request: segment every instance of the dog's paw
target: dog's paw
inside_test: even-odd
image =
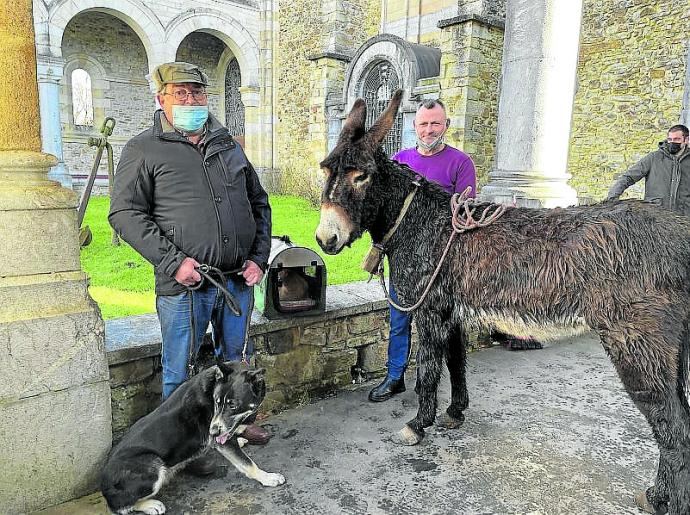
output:
[[[281,474],[277,473],[273,473],[263,472],[263,474],[256,479],[264,486],[268,486],[273,487],[281,485],[285,483],[285,477]]]
[[[391,438],[391,442],[401,445],[412,446],[417,444],[421,442],[422,436],[419,435],[406,424],[401,430],[393,434]]]
[[[239,447],[241,448],[248,444],[248,440],[245,438],[241,437],[237,437],[237,442]]]
[[[161,502],[155,499],[148,499],[139,501],[133,506],[133,510],[144,513],[147,515],[162,515],[166,513],[166,509],[165,505]]]

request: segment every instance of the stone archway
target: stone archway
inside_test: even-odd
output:
[[[132,0],[81,0],[77,2],[70,0],[58,0],[49,10],[48,26],[50,50],[54,56],[62,56],[61,47],[63,35],[68,23],[77,15],[85,11],[97,11],[109,14],[123,21],[137,34],[145,49],[149,63],[158,62],[155,48],[159,47],[165,41],[165,33],[161,24],[154,12],[143,2]]]
[[[60,112],[61,84],[63,80],[65,62],[63,58],[62,44],[66,28],[74,18],[83,13],[94,12],[106,14],[118,19],[136,34],[143,47],[146,59],[149,64],[158,60],[155,49],[164,41],[165,33],[161,24],[154,12],[142,1],[134,0],[81,0],[77,2],[70,0],[57,0],[47,8],[41,0],[34,0],[34,25],[36,33],[36,42],[41,111],[41,127],[43,150],[58,157],[58,163],[51,171],[49,176],[67,187],[72,187],[71,176],[64,158],[64,148]]]
[[[402,88],[405,93],[399,114],[394,127],[384,144],[386,151],[391,154],[403,147],[412,146],[415,138],[412,122],[418,99],[414,91],[420,79],[439,76],[441,54],[439,50],[431,47],[410,43],[397,36],[389,34],[381,34],[370,39],[361,46],[350,62],[346,70],[343,91],[343,104],[344,108],[339,117],[343,119],[356,99],[362,97],[367,102],[368,112],[367,122],[372,123],[385,106],[395,89]]]
[[[271,148],[272,123],[261,116],[262,111],[270,111],[270,105],[263,105],[261,92],[264,87],[261,76],[261,62],[258,44],[247,29],[237,20],[217,10],[205,8],[198,8],[183,13],[172,20],[166,29],[166,43],[167,51],[173,58],[183,40],[191,33],[198,32],[210,34],[221,40],[236,59],[240,70],[240,86],[239,91],[244,108],[245,122],[244,146],[249,159],[257,169],[262,169],[269,161],[270,152],[265,151]]]
[[[198,8],[193,10],[187,11],[179,15],[170,22],[166,28],[166,38],[165,45],[168,53],[176,51],[184,39],[190,34],[197,31],[206,32],[215,36],[226,44],[236,58],[240,67],[242,79],[242,87],[259,87],[261,83],[260,78],[260,61],[258,45],[252,36],[242,24],[233,18],[219,11],[211,9]]]
[[[63,31],[61,50],[64,66],[60,87],[60,124],[64,162],[68,166],[74,186],[78,187],[84,184],[93,166],[94,150],[88,145],[89,137],[99,134],[103,120],[108,116],[116,120],[115,131],[109,139],[116,162],[126,141],[149,125],[154,104],[146,77],[149,67],[145,46],[134,29],[120,18],[99,10],[93,9],[81,12],[72,18]],[[74,122],[72,106],[73,94],[71,75],[75,68],[84,69],[91,77],[90,92],[93,102],[93,124],[81,125]],[[106,188],[108,183],[107,160],[102,159],[96,180],[96,188]]]

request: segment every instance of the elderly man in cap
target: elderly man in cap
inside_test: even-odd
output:
[[[208,78],[197,66],[181,61],[159,65],[153,73],[160,109],[154,113],[152,127],[131,139],[123,149],[116,173],[109,217],[110,224],[129,244],[154,266],[157,310],[162,333],[163,398],[167,398],[188,376],[194,366],[197,353],[210,321],[217,354],[224,360],[249,360],[252,351],[247,346],[247,333],[253,305],[252,286],[260,282],[268,260],[270,250],[271,214],[267,194],[260,184],[257,174],[241,148],[216,118],[209,113],[206,89]],[[243,433],[250,443],[267,443],[269,436],[264,429],[252,425]]]

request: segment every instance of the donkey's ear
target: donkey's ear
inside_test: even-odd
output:
[[[343,125],[340,136],[339,141],[355,141],[362,137],[365,133],[366,107],[364,100],[359,97],[355,102]]]
[[[366,133],[365,137],[370,146],[376,147],[382,143],[393,125],[403,96],[403,90],[397,89],[393,95],[388,106]]]

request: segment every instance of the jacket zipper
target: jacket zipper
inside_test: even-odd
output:
[[[229,176],[226,164],[221,157],[219,160],[222,167],[226,185],[224,189],[225,196],[233,219],[235,220],[234,209],[230,201],[229,195],[227,193],[227,187],[231,185]],[[235,243],[234,241],[235,254],[234,252],[233,262],[238,265],[238,254],[239,244],[237,230],[234,233]],[[239,265],[243,265],[243,263]]]
[[[207,161],[207,157],[202,155],[202,166],[209,188],[211,195],[211,199],[213,204],[217,222],[217,235],[218,251],[219,255],[217,256],[218,264],[222,262],[223,247],[222,234],[222,226],[216,200],[216,196],[211,182],[208,170],[206,165]]]

